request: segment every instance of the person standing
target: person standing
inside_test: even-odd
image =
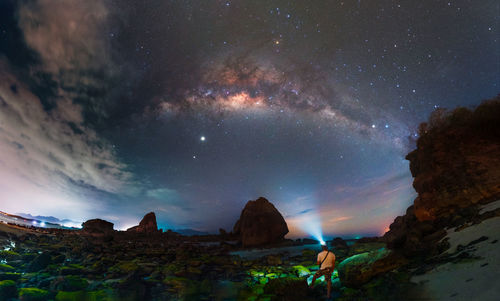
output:
[[[310,287],[313,287],[314,283],[315,283],[316,279],[324,275],[327,282],[327,298],[330,298],[332,284],[331,281],[332,274],[334,270],[335,262],[335,255],[333,252],[329,251],[327,245],[322,244],[322,251],[318,254],[317,259],[317,264],[319,265],[319,269],[314,275]]]

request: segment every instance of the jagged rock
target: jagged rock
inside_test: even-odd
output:
[[[153,212],[149,212],[151,213],[146,214],[140,222],[138,226],[130,227],[132,228],[127,229],[127,231],[131,232],[150,233],[154,233],[158,232],[158,230],[155,213]]]
[[[277,209],[266,199],[261,197],[256,200],[248,202],[242,211],[240,218],[236,223],[232,232],[239,236],[243,246],[247,247],[268,244],[282,240],[289,230],[284,219]]]
[[[413,205],[408,208],[405,216],[398,216],[390,226],[390,230],[383,237],[389,248],[396,249],[409,257],[417,255],[435,256],[444,247],[437,242],[446,235],[445,228],[457,227],[479,219],[479,205],[500,199],[500,137],[500,124],[497,119],[500,114],[500,97],[483,103],[472,112],[464,108],[459,108],[450,113],[435,111],[428,122],[420,125],[420,137],[417,142],[417,149],[408,154],[406,158],[410,161],[410,169],[414,179],[413,185],[418,194]]]
[[[473,111],[463,108],[459,108],[450,113],[442,111],[435,111],[431,117],[429,123],[420,125],[420,137],[417,142],[417,149],[408,154],[406,158],[410,161],[410,169],[414,179],[413,185],[418,194],[415,203],[415,215],[420,220],[435,220],[444,216],[453,215],[462,208],[467,208],[474,204],[485,203],[497,200],[500,195],[500,124],[499,120],[500,112],[500,96],[496,98],[483,103]]]
[[[113,228],[114,224],[104,220],[100,219],[92,219],[87,221],[82,224],[82,232],[90,234],[102,235],[111,234],[115,231],[114,230]]]
[[[349,287],[357,288],[366,283],[374,277],[380,274],[393,270],[406,264],[407,260],[399,254],[390,251],[384,248],[382,248],[377,250],[363,253],[352,256],[342,261],[337,267],[337,268],[342,285]]]

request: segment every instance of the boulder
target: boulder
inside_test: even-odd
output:
[[[111,234],[115,231],[114,230],[113,228],[114,224],[104,220],[100,219],[92,219],[87,221],[82,224],[82,232],[90,234],[103,235]]]
[[[341,283],[346,287],[357,288],[368,282],[374,277],[380,274],[393,270],[406,264],[407,260],[400,255],[381,247],[380,249],[355,255],[343,260],[337,267],[338,272]]]
[[[137,226],[132,227],[126,230],[129,232],[150,233],[154,233],[158,232],[158,230],[155,213],[153,212],[149,212],[151,213],[146,214],[140,222],[138,226]]]
[[[277,209],[266,199],[261,197],[256,200],[248,202],[242,211],[240,218],[236,223],[232,232],[238,235],[241,242],[244,247],[264,245],[276,242],[283,240],[285,235],[289,232],[287,225],[284,219]]]

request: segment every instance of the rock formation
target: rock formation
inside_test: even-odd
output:
[[[239,219],[234,226],[233,233],[239,236],[241,242],[244,247],[263,245],[283,240],[284,237],[289,231],[286,223],[284,219],[277,209],[266,198],[261,197],[254,201],[249,201],[244,208]]]
[[[354,255],[342,261],[337,267],[337,268],[342,284],[349,287],[358,287],[367,282],[377,275],[390,271],[407,263],[407,260],[401,256],[382,247],[381,249]]]
[[[417,149],[408,154],[407,158],[410,162],[410,169],[414,179],[413,185],[418,194],[415,203],[415,215],[420,220],[434,220],[442,216],[452,214],[461,208],[466,208],[474,204],[485,203],[500,195],[500,97],[493,100],[485,102],[472,112],[464,108],[459,108],[447,114],[442,111],[435,111],[431,117],[429,123],[420,125],[420,137],[417,143]]]
[[[104,235],[111,234],[114,232],[113,228],[114,224],[104,220],[100,219],[92,219],[87,221],[82,224],[82,232],[90,234],[100,235],[100,234]]]
[[[154,233],[158,232],[158,230],[155,213],[153,212],[149,212],[151,213],[146,214],[140,222],[138,226],[137,226],[132,227],[126,230],[129,232],[150,233]]]
[[[440,252],[444,247],[436,243],[446,234],[444,228],[460,226],[468,222],[477,222],[486,217],[479,216],[479,205],[500,199],[500,121],[500,97],[483,103],[473,111],[463,108],[458,108],[450,113],[440,110],[435,111],[431,116],[429,123],[420,124],[420,137],[417,142],[417,148],[405,157],[410,161],[410,169],[414,179],[413,185],[418,194],[413,206],[409,207],[405,215],[397,217],[383,239],[388,243],[388,247],[402,251],[406,256],[423,255],[432,255]]]

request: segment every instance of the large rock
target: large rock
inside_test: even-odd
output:
[[[277,209],[266,199],[261,197],[254,201],[249,201],[244,208],[239,219],[236,223],[233,229],[234,234],[239,235],[242,245],[246,247],[251,246],[255,246],[268,244],[283,240],[284,236],[289,232],[287,225],[284,219]]]
[[[138,226],[137,226],[132,227],[128,229],[126,230],[130,232],[149,233],[154,233],[158,232],[158,230],[155,213],[153,212],[149,212],[151,213],[146,214],[140,222]]]
[[[349,287],[357,288],[371,280],[374,277],[380,274],[393,270],[406,264],[407,260],[398,254],[383,248],[377,250],[363,253],[352,256],[342,261],[337,267],[337,268],[342,285]]]
[[[434,220],[443,216],[453,215],[459,210],[476,204],[490,202],[498,199],[500,195],[500,98],[498,98],[483,103],[473,111],[463,108],[459,108],[449,113],[441,110],[435,111],[428,122],[420,125],[420,137],[417,142],[417,148],[405,157],[410,161],[410,169],[414,179],[413,185],[419,196],[414,200],[415,209],[415,216],[420,220]]]
[[[419,256],[434,256],[446,248],[446,242],[439,242],[446,234],[445,228],[457,227],[472,222],[477,222],[480,205],[500,199],[500,124],[497,119],[500,114],[500,97],[493,100],[485,102],[473,111],[463,108],[459,108],[449,113],[441,110],[434,111],[428,123],[420,124],[420,137],[417,142],[417,148],[405,157],[410,161],[410,169],[414,179],[413,185],[418,194],[413,205],[409,207],[405,215],[396,218],[383,238],[389,248],[398,250],[408,257]]]
[[[111,234],[115,231],[114,230],[113,228],[114,224],[104,220],[100,219],[92,219],[87,221],[82,224],[82,231],[85,233],[97,235],[106,235]]]

